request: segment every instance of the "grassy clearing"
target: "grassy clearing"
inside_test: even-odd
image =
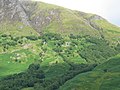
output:
[[[28,50],[23,50],[25,49],[18,51],[17,51],[10,53],[0,54],[0,64],[1,62],[0,67],[0,73],[1,71],[0,76],[1,77],[12,74],[21,72],[22,71],[26,70],[29,65],[34,62],[34,59],[38,57],[37,56]],[[27,56],[20,57],[20,61],[18,60],[19,61],[14,61],[16,60],[12,58],[16,58],[15,54],[23,55],[23,54]]]

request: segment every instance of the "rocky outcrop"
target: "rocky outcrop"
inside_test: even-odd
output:
[[[103,28],[100,28],[102,27],[95,23],[96,20],[106,20],[100,16],[96,15],[94,15],[88,18],[87,19],[87,20],[92,27],[97,30],[103,30]]]
[[[81,18],[82,16],[84,20],[86,24],[87,24],[92,28],[96,30],[102,30],[104,29],[100,27],[102,26],[100,26],[94,21],[101,20],[105,20],[105,19],[98,15],[93,15],[95,14],[89,15],[86,13],[82,12],[78,12],[78,13]]]
[[[94,15],[90,17],[87,19],[91,21],[92,20],[106,20],[100,16],[96,15]]]
[[[22,6],[21,2],[18,0],[1,0],[0,3],[1,4],[0,7],[1,5],[0,10],[0,21],[2,22],[7,21],[8,22],[9,20],[10,23],[15,21],[19,21],[25,24],[26,25],[30,25],[29,22],[29,18],[26,13],[23,7]]]
[[[34,2],[26,0],[1,0],[0,3],[0,22],[9,21],[9,23],[13,22],[17,22],[17,21],[21,22],[26,25],[28,26],[32,26],[34,29],[40,33],[42,30],[42,28],[48,25],[49,25],[52,20],[56,20],[59,19],[59,14],[60,16],[59,12],[60,14],[59,10],[55,9],[47,10],[41,10],[38,8],[40,4],[40,2],[38,3],[39,2]],[[46,14],[47,12],[47,16]]]

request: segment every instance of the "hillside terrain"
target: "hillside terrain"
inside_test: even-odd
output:
[[[60,7],[53,5],[48,4],[40,2],[34,2],[26,0],[27,1],[19,0],[1,0],[0,3],[0,16],[1,28],[0,32],[6,34],[20,35],[24,35],[37,34],[34,30],[41,34],[45,32],[59,33],[67,35],[72,34],[79,34],[79,33],[92,35],[95,36],[103,36],[110,39],[114,40],[115,39],[119,39],[120,29],[120,28],[116,26],[111,24],[106,20],[98,15],[85,13],[84,12],[74,11]],[[25,31],[27,33],[24,33],[24,29]],[[6,31],[8,32],[5,32]]]
[[[93,71],[86,73],[78,75],[71,80],[65,83],[59,90],[89,90],[87,89],[92,90],[119,90],[120,88],[120,83],[119,85],[120,79],[119,80],[120,73],[120,69],[119,71],[120,65],[120,55],[119,55],[115,57],[110,59],[110,60],[104,63],[99,66],[96,67]]]
[[[111,24],[106,20],[100,16],[93,14],[85,13],[83,12],[70,10],[65,8],[41,2],[17,0],[0,0],[0,64],[0,90],[120,90],[120,73],[119,69],[120,65],[120,28],[116,26]]]

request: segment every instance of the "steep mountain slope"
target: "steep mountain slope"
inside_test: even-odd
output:
[[[7,31],[8,35],[10,31],[11,33],[12,34],[16,34],[14,33],[17,32],[21,34],[24,30],[25,31],[29,34],[35,34],[34,30],[35,30],[39,33],[50,32],[59,33],[67,35],[71,34],[76,34],[80,33],[87,34],[100,37],[100,36],[111,39],[118,39],[120,34],[120,28],[111,24],[101,17],[97,15],[85,13],[84,12],[74,11],[60,7],[53,5],[48,4],[40,2],[34,2],[26,0],[27,1],[17,0],[1,0],[0,3],[0,16],[1,28],[0,32],[5,33],[4,31]],[[4,26],[6,27],[10,27],[8,28],[4,28]],[[15,32],[14,32],[12,33],[12,31],[16,31]]]
[[[9,35],[9,34],[13,35],[11,34],[16,35],[22,35],[20,36],[25,35],[34,34],[38,35],[37,34],[31,26],[30,26],[28,18],[29,20],[29,18],[26,13],[23,7],[22,6],[21,2],[18,0],[1,0],[0,3],[0,33],[4,33]],[[27,33],[24,33],[25,32]]]

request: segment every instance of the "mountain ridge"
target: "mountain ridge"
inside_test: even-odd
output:
[[[68,35],[72,33],[75,34],[81,33],[90,35],[95,36],[99,36],[99,37],[103,36],[107,38],[109,38],[110,35],[111,39],[119,36],[118,33],[115,33],[116,32],[119,32],[120,28],[111,24],[106,20],[100,16],[99,16],[95,14],[90,14],[78,11],[75,11],[61,7],[55,5],[43,3],[43,2],[30,1],[26,0],[25,1],[21,0],[1,0],[0,3],[1,4],[0,11],[0,17],[1,23],[10,24],[14,27],[14,23],[18,23],[18,27],[22,28],[23,30],[24,25],[30,28],[31,28],[31,33],[35,34],[35,32],[36,31],[40,34],[45,32],[49,32],[65,34]],[[114,36],[112,38],[111,35],[111,34]],[[19,24],[19,23],[21,23],[20,27]],[[110,32],[115,32],[113,33]],[[34,31],[32,30],[36,30]],[[28,31],[29,33],[29,30]]]

